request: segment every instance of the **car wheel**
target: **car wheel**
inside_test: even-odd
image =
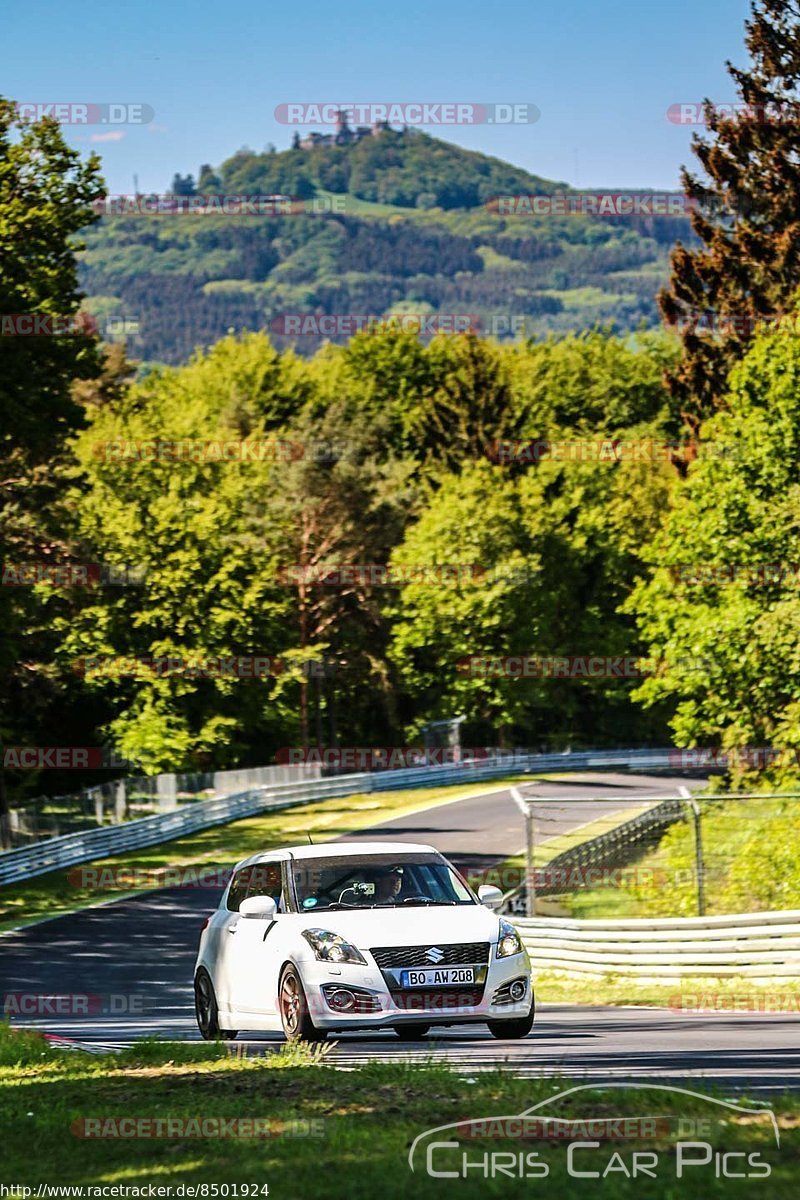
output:
[[[196,977],[194,986],[196,1019],[202,1037],[206,1040],[214,1040],[218,1039],[229,1040],[236,1037],[238,1031],[222,1029],[219,1024],[219,1016],[216,998],[212,982],[207,972],[201,970]]]
[[[401,1039],[412,1041],[419,1040],[424,1037],[430,1028],[430,1024],[418,1023],[394,1026],[394,1030]]]
[[[283,1030],[287,1041],[322,1041],[327,1037],[326,1031],[317,1029],[311,1018],[306,997],[299,975],[293,966],[287,966],[281,974],[278,990],[278,1003]]]
[[[491,1020],[487,1021],[488,1028],[494,1037],[500,1039],[518,1039],[526,1037],[530,1032],[534,1022],[535,1010],[535,1002],[532,996],[529,1013],[525,1017],[509,1019]]]

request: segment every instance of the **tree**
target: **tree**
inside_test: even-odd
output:
[[[396,726],[392,685],[386,659],[388,637],[387,590],[374,572],[385,565],[414,509],[413,464],[387,451],[384,421],[358,419],[339,401],[328,406],[323,417],[304,413],[285,431],[303,453],[273,474],[260,509],[254,509],[252,529],[260,544],[278,547],[284,563],[281,572],[293,611],[285,656],[295,667],[294,675],[279,682],[299,685],[299,740],[305,750],[311,739],[310,678],[316,678],[316,742],[323,741],[323,723],[327,724],[331,742],[336,745],[340,736],[385,736]],[[309,663],[329,666],[315,674],[306,668]],[[341,567],[357,567],[351,576],[337,574]],[[321,582],[327,567],[332,571],[332,582]]]
[[[223,188],[218,174],[215,172],[210,164],[202,164],[199,172],[197,184],[197,191],[202,195],[208,195],[219,194]]]
[[[691,223],[702,244],[697,250],[679,243],[673,253],[670,285],[658,298],[664,320],[681,334],[682,353],[679,365],[668,377],[671,389],[692,428],[723,401],[729,367],[746,352],[759,318],[773,319],[789,305],[800,271],[800,103],[796,93],[800,75],[800,7],[797,0],[753,0],[751,19],[746,22],[746,44],[753,63],[746,71],[727,64],[744,108],[732,116],[720,114],[707,101],[704,118],[716,140],[694,137],[693,149],[705,173],[704,179],[684,169],[682,175],[683,191],[696,203]]]
[[[103,730],[123,756],[141,764],[146,772],[226,765],[257,750],[261,762],[279,745],[291,713],[276,695],[275,675],[204,674],[192,668],[221,657],[279,659],[287,643],[290,606],[287,591],[277,583],[280,545],[255,541],[249,529],[249,512],[269,490],[271,473],[282,471],[280,426],[305,400],[310,387],[305,366],[290,353],[280,356],[261,334],[227,338],[180,369],[154,372],[141,383],[86,410],[90,423],[75,442],[83,486],[73,494],[78,534],[95,547],[102,561],[141,572],[141,586],[96,591],[70,620],[56,623],[62,638],[58,656],[66,669],[83,659],[178,659],[180,668],[159,670],[145,664],[120,673],[89,665],[85,685],[103,698],[111,714]],[[135,446],[160,438],[177,453],[160,456],[148,449],[139,456]],[[264,457],[240,456],[236,447],[245,440],[265,446]],[[233,459],[222,456],[222,443],[234,448]]]
[[[19,125],[12,103],[0,99],[0,314],[11,314],[8,335],[0,338],[0,562],[59,561],[65,550],[62,513],[55,501],[62,480],[66,438],[81,425],[82,411],[71,395],[73,380],[91,378],[98,370],[96,343],[89,326],[75,317],[82,296],[77,287],[75,235],[95,219],[91,204],[104,194],[96,155],[85,161],[65,144],[56,120]],[[43,624],[39,596],[27,588],[0,588],[0,739],[25,736],[41,721],[54,692],[50,635]],[[75,319],[68,332],[58,335],[55,327],[37,337],[14,336],[13,318],[22,315]],[[7,840],[7,795],[0,763],[0,844]]]
[[[184,176],[176,173],[173,178],[169,193],[176,196],[192,196],[196,194],[196,189],[194,179],[191,174]]]
[[[761,335],[732,374],[724,408],[702,426],[699,456],[675,497],[664,528],[645,551],[651,575],[635,589],[627,605],[653,658],[664,661],[665,669],[644,682],[638,695],[646,705],[667,701],[676,711],[671,723],[677,744],[739,750],[752,747],[800,748],[800,607],[797,590],[800,549],[797,516],[800,493],[800,341],[780,332]]]

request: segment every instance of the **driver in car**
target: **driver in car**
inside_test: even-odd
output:
[[[400,892],[403,883],[402,868],[394,867],[382,873],[375,879],[375,891],[372,903],[378,904],[393,903]]]

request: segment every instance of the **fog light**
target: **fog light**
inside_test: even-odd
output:
[[[526,983],[522,980],[516,980],[510,986],[509,993],[513,1001],[521,1000],[524,996],[526,991]]]
[[[330,1007],[339,1011],[345,1011],[353,1008],[356,1002],[354,994],[350,990],[341,988],[328,993],[327,998]]]

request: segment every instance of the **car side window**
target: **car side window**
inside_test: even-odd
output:
[[[271,896],[276,904],[278,911],[285,911],[284,896],[284,885],[282,865],[281,861],[258,863],[247,869],[249,877],[247,896]]]
[[[247,897],[250,878],[250,868],[243,868],[234,874],[230,887],[226,903],[226,906],[229,911],[238,912],[241,902]]]

